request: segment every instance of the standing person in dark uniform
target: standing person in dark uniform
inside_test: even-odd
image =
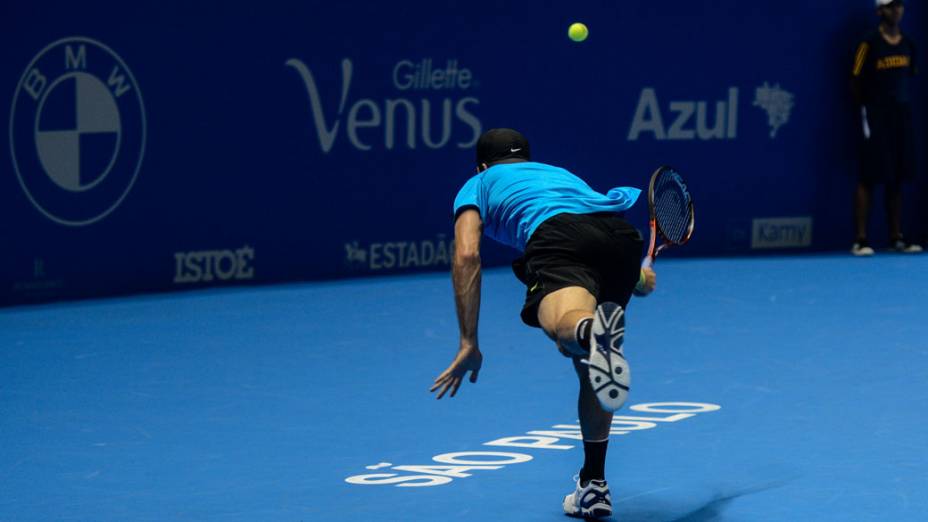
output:
[[[594,191],[586,182],[565,169],[531,161],[528,141],[513,129],[490,129],[477,141],[477,173],[464,184],[454,201],[455,241],[452,275],[460,334],[459,349],[450,366],[435,379],[431,391],[454,396],[468,372],[475,383],[483,361],[477,338],[481,280],[480,241],[483,234],[522,251],[524,255],[512,265],[516,275],[526,286],[526,300],[520,315],[525,324],[542,329],[563,355],[570,357],[580,382],[578,412],[584,448],[584,462],[572,491],[562,504],[567,515],[590,518],[611,516],[611,494],[603,473],[613,413],[625,403],[629,389],[629,367],[624,355],[625,310],[633,293],[644,296],[655,289],[656,277],[652,269],[639,267],[644,243],[640,233],[621,216],[638,200],[640,189],[619,186],[604,194]]]
[[[881,21],[877,29],[868,34],[857,48],[852,71],[852,92],[861,111],[863,144],[861,152],[861,166],[856,194],[855,211],[857,237],[851,252],[857,256],[871,256],[875,252],[868,242],[867,227],[874,184],[885,185],[885,200],[891,249],[898,252],[914,253],[923,251],[919,245],[906,243],[901,230],[902,212],[902,184],[915,178],[915,143],[911,102],[912,78],[916,72],[916,54],[913,42],[902,33],[899,25],[904,13],[903,0],[876,0],[877,13]]]

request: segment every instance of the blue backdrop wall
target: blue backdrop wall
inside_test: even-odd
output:
[[[0,304],[252,282],[317,279],[448,268],[452,238],[451,203],[456,190],[473,172],[473,146],[480,131],[505,125],[525,131],[537,160],[565,166],[603,191],[618,185],[644,186],[658,164],[675,164],[688,179],[698,203],[697,235],[677,256],[848,249],[852,236],[850,201],[856,173],[856,124],[846,86],[856,39],[876,22],[871,0],[821,0],[800,6],[781,2],[725,2],[709,0],[526,2],[469,1],[192,3],[58,2],[5,2],[0,9],[0,110],[9,135],[0,152]],[[918,5],[912,2],[903,27],[920,43],[925,30]],[[488,265],[508,262],[515,253],[487,244],[483,256]],[[591,27],[588,41],[571,43],[565,29],[575,20]],[[922,231],[913,190],[907,219],[913,233]],[[644,226],[644,204],[629,217]],[[876,215],[874,238],[884,236]]]

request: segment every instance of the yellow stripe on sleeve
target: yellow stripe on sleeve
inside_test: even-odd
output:
[[[862,42],[858,48],[856,55],[854,67],[852,73],[854,77],[859,76],[861,72],[867,56],[869,46],[866,42]]]

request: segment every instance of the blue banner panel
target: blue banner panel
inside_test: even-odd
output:
[[[474,143],[483,130],[501,126],[520,128],[531,141],[535,159],[569,168],[599,190],[625,185],[644,187],[654,168],[669,163],[684,173],[697,201],[697,228],[693,241],[675,255],[713,255],[846,249],[852,240],[851,213],[859,129],[846,84],[857,39],[877,22],[871,1],[825,0],[801,7],[774,2],[637,1],[520,2],[307,2],[130,4],[102,0],[62,3],[39,0],[4,4],[0,18],[0,85],[8,103],[0,104],[10,135],[0,154],[0,305],[239,283],[309,280],[448,269],[453,243],[451,204],[458,187],[474,172]],[[487,265],[507,264],[517,253],[487,241],[482,257]],[[904,27],[918,43],[925,31],[913,4]],[[580,43],[566,37],[569,24],[584,21],[591,33]],[[646,225],[644,201],[628,215],[639,227]]]

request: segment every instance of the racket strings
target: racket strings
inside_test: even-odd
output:
[[[691,215],[690,210],[691,200],[689,195],[678,176],[674,176],[669,174],[658,177],[654,186],[654,205],[655,217],[658,227],[667,240],[676,243],[680,243],[685,239],[690,227]]]

